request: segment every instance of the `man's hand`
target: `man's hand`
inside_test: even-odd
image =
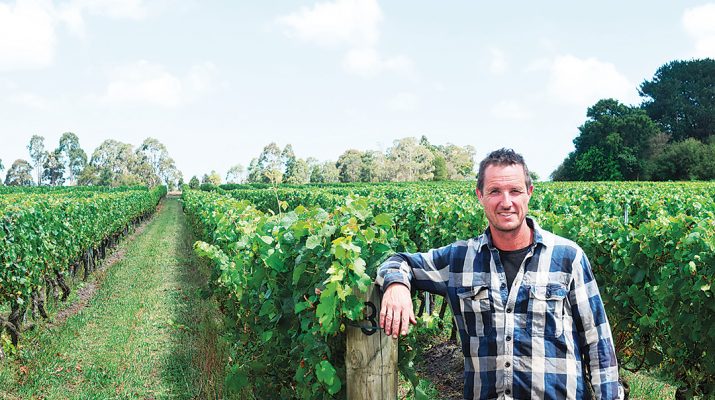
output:
[[[382,299],[379,323],[380,327],[384,329],[386,334],[397,338],[398,334],[407,335],[408,331],[409,323],[416,324],[416,320],[413,308],[412,300],[409,288],[403,284],[399,283],[393,283],[385,291]]]

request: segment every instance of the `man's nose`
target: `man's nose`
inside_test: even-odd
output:
[[[507,192],[506,192],[502,194],[501,206],[504,208],[510,208],[512,205],[512,200],[511,195]]]

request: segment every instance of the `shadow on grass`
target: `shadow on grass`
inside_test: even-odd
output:
[[[173,312],[173,320],[171,324],[172,346],[171,355],[164,369],[162,378],[176,389],[172,392],[179,394],[179,398],[194,399],[225,399],[224,386],[224,367],[227,362],[225,347],[220,338],[222,327],[222,316],[214,299],[206,296],[209,291],[208,285],[210,277],[209,267],[194,255],[193,246],[195,239],[177,200],[169,200],[167,205],[172,207],[178,231],[174,245],[177,263],[174,280],[179,285],[167,294],[176,297]]]

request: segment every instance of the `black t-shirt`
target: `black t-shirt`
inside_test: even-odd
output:
[[[531,248],[531,244],[521,249],[510,251],[499,250],[499,254],[500,260],[504,269],[507,281],[507,288],[510,289],[515,278],[518,273],[522,263]]]

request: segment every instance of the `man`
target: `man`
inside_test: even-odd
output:
[[[380,266],[377,281],[384,290],[379,324],[389,336],[406,335],[409,323],[416,323],[409,289],[426,290],[446,297],[455,316],[465,358],[464,399],[576,399],[589,398],[586,381],[586,367],[590,370],[590,382],[598,399],[622,399],[622,390],[618,382],[618,369],[610,328],[599,292],[587,258],[576,244],[542,229],[526,214],[533,188],[527,167],[522,157],[509,148],[491,152],[480,164],[476,193],[490,224],[482,236],[418,254],[397,253]]]

